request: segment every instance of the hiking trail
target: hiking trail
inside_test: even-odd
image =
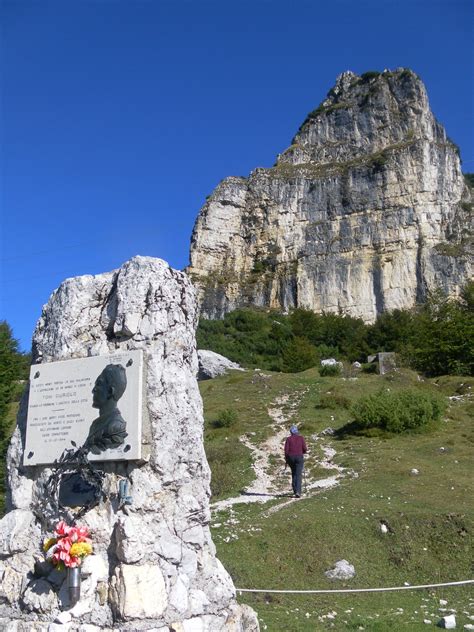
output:
[[[288,394],[277,396],[268,409],[268,414],[272,421],[270,436],[258,446],[252,439],[255,433],[247,433],[238,439],[252,452],[253,467],[255,479],[240,495],[211,503],[211,511],[216,512],[226,509],[238,504],[263,503],[280,498],[282,502],[269,509],[267,515],[277,511],[298,499],[291,497],[291,475],[289,469],[284,467],[283,450],[284,443],[289,431],[290,420],[295,416],[299,402],[306,391],[292,394],[292,400]],[[305,459],[305,478],[303,499],[315,494],[322,490],[334,487],[340,480],[351,472],[333,462],[336,453],[335,449],[324,443],[325,436],[313,435],[305,437],[309,452]],[[334,474],[322,479],[314,479],[309,475],[312,466],[334,471]]]

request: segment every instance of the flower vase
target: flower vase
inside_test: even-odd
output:
[[[81,581],[81,576],[80,567],[67,567],[67,582],[68,592],[69,598],[71,605],[75,605],[79,601],[80,597]]]

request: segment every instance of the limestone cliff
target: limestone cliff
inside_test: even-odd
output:
[[[250,304],[286,310],[297,305],[317,311],[344,312],[371,322],[384,310],[409,307],[424,299],[428,290],[438,287],[455,296],[471,274],[472,197],[461,172],[459,152],[430,110],[425,87],[416,74],[407,69],[359,75],[349,72],[342,73],[322,104],[309,114],[291,143],[272,168],[256,168],[248,178],[230,177],[220,183],[200,211],[192,235],[189,271],[197,287],[203,316],[215,318],[239,306]]]

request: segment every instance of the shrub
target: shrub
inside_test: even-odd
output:
[[[236,411],[230,407],[219,412],[217,417],[213,424],[215,428],[227,428],[233,425],[237,420],[238,416]]]
[[[466,183],[472,188],[474,188],[474,173],[465,173],[464,176]]]
[[[317,355],[319,360],[330,358],[339,359],[340,355],[338,348],[330,346],[323,344],[319,344],[316,348]]]
[[[341,368],[340,364],[335,364],[331,365],[324,365],[320,367],[319,372],[320,376],[325,377],[336,377],[341,375]]]
[[[354,426],[359,429],[367,429],[376,428],[394,433],[399,433],[426,429],[430,424],[439,421],[445,409],[444,401],[434,395],[408,389],[393,393],[386,390],[360,398],[351,408],[351,412],[354,418]]]
[[[381,73],[378,71],[368,71],[364,73],[360,76],[360,81],[364,83],[368,82],[373,79],[377,78]]]
[[[366,374],[376,374],[378,369],[378,367],[377,363],[373,362],[371,363],[364,363],[362,366],[362,372]]]
[[[316,314],[309,310],[297,308],[290,315],[289,320],[293,333],[297,336],[306,338],[318,348],[318,353],[321,357],[321,352],[332,351],[324,357],[347,357],[350,361],[361,360],[369,351],[366,340],[368,328],[361,319],[334,313]]]
[[[380,170],[387,164],[388,160],[388,155],[387,153],[382,151],[372,155],[370,159],[370,164],[374,170],[378,171]]]
[[[344,408],[349,409],[351,403],[349,399],[345,396],[339,393],[335,392],[336,393],[326,393],[321,395],[319,402],[318,407],[322,408],[331,409]]]
[[[316,365],[317,360],[316,349],[307,339],[299,337],[294,337],[283,350],[282,359],[282,371],[292,373],[303,371]]]

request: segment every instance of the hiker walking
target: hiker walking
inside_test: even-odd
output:
[[[302,475],[304,464],[304,455],[307,451],[306,443],[303,436],[299,434],[298,429],[295,425],[292,425],[290,429],[290,435],[285,442],[285,462],[290,466],[292,477],[292,487],[294,495],[299,499],[301,496]]]

